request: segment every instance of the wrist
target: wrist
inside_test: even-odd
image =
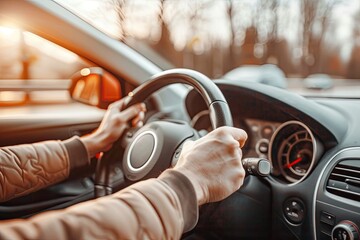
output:
[[[196,174],[195,174],[191,171],[185,168],[181,168],[177,169],[173,169],[180,172],[181,173],[189,180],[193,187],[195,191],[197,202],[199,206],[204,204],[207,202],[206,197],[205,191],[204,189],[197,178]]]
[[[95,156],[97,153],[105,151],[104,141],[106,138],[101,134],[99,134],[95,132],[95,133],[81,137],[81,139],[85,146],[90,157],[90,158]]]
[[[179,171],[172,169],[167,169],[157,178],[162,181],[170,187],[176,194],[179,198],[183,215],[184,223],[184,233],[194,228],[198,220],[198,215],[199,211],[198,206],[199,206],[196,198],[196,194],[193,185],[187,177]]]
[[[90,157],[86,147],[82,139],[77,136],[75,136],[71,138],[63,141],[63,143],[67,151],[69,159],[70,172],[69,175],[70,178],[75,177],[82,176],[82,175],[84,171],[90,164]]]

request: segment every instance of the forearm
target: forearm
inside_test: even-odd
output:
[[[158,179],[152,179],[137,183],[121,191],[110,196],[80,204],[67,209],[42,214],[26,220],[20,220],[0,223],[0,239],[51,239],[55,237],[57,239],[142,239],[146,238],[151,239],[179,239],[184,231],[193,228],[197,220],[197,213],[198,211],[195,194],[190,183],[180,174],[171,172],[167,172]]]
[[[27,144],[9,147],[0,148],[0,203],[20,196],[25,195],[64,180],[81,168],[89,164],[89,159],[86,150],[81,141],[77,138],[73,138],[63,142],[57,141],[50,141],[33,144]]]

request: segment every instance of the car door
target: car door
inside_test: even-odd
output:
[[[71,96],[69,89],[72,84],[71,77],[77,72],[85,68],[94,67],[94,64],[84,60],[80,56],[34,34],[15,28],[0,26],[0,147],[5,146],[31,143],[48,140],[63,140],[76,135],[80,136],[91,132],[99,125],[105,110],[76,101]],[[17,217],[24,217],[45,210],[65,207],[93,197],[93,185],[91,177],[92,168],[77,179],[72,179],[35,193],[4,203],[0,204],[0,219],[7,219]]]
[[[161,69],[149,60],[121,42],[108,36],[65,8],[54,1],[0,1],[0,146],[31,143],[47,140],[61,140],[69,138],[75,135],[84,135],[94,130],[99,124],[105,111],[82,99],[74,100],[71,94],[74,81],[77,75],[82,74],[81,70],[98,68],[103,72],[108,74],[120,84],[120,99],[154,74],[161,72]],[[93,163],[89,169],[76,179],[71,179],[33,194],[4,203],[0,203],[0,219],[7,219],[30,216],[42,211],[63,208],[93,198],[93,175],[95,167]],[[166,91],[160,91],[152,96],[151,100],[153,108],[166,108],[182,105],[181,99],[188,89],[180,85],[173,88],[168,87]],[[99,90],[100,85],[95,89]]]

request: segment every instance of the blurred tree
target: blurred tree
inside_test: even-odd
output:
[[[296,0],[292,1],[272,0],[229,0],[225,1],[211,0],[188,0],[178,1],[166,0],[140,1],[110,0],[115,5],[121,39],[132,37],[141,39],[176,66],[196,69],[212,77],[218,77],[230,70],[245,64],[260,64],[271,63],[276,64],[288,75],[293,74],[305,76],[318,72],[329,73],[338,75],[344,73],[344,63],[350,62],[349,71],[352,71],[358,62],[358,45],[347,42],[340,35],[336,40],[332,37],[337,35],[340,28],[344,31],[351,31],[351,26],[338,22],[339,16],[334,13],[346,5],[348,1],[338,0]],[[136,32],[140,23],[146,26],[143,30],[147,34]],[[158,5],[156,9],[146,7],[154,3]],[[344,54],[351,44],[352,53]],[[360,30],[354,31],[354,40],[359,34]],[[358,24],[354,24],[356,29],[360,28]],[[129,16],[138,14],[135,18]],[[155,15],[149,12],[156,11]],[[139,15],[138,11],[144,13]],[[352,60],[348,61],[350,55]],[[356,23],[360,21],[355,19]]]
[[[320,0],[318,1],[306,0],[301,1],[303,10],[302,13],[303,20],[302,45],[303,54],[302,59],[302,72],[305,76],[313,73],[322,72],[326,72],[330,67],[323,63],[329,63],[328,58],[334,55],[329,49],[329,41],[325,37],[329,34],[332,17],[332,12],[335,6],[343,1],[337,0]],[[337,64],[338,68],[339,70],[341,64]]]
[[[159,3],[159,8],[157,17],[156,21],[157,20],[161,26],[161,33],[159,41],[154,44],[152,44],[152,46],[157,52],[170,61],[173,65],[178,66],[182,66],[183,60],[183,54],[176,50],[172,41],[171,42],[171,37],[168,25],[165,20],[164,17],[164,13],[166,6],[166,4],[167,0],[160,0]],[[173,19],[169,19],[170,22]]]
[[[126,0],[111,0],[110,3],[109,7],[112,7],[115,12],[116,12],[116,16],[117,16],[115,20],[119,30],[118,36],[120,41],[124,41],[128,35],[127,31],[126,31],[125,27],[126,11],[125,13]]]
[[[347,68],[346,76],[347,78],[360,79],[360,29],[360,25],[355,23],[360,23],[360,8],[359,8],[354,17],[354,22],[355,22],[352,33],[352,38],[354,39],[354,43],[352,49],[351,54]]]
[[[302,74],[306,76],[307,75],[309,74],[309,67],[313,65],[314,65],[314,56],[310,52],[310,48],[309,46],[311,41],[313,25],[316,16],[316,12],[319,4],[319,1],[309,0],[302,0],[301,3],[302,23],[303,21],[301,38],[302,45],[302,60],[301,64],[302,68]]]
[[[347,70],[346,77],[350,79],[360,79],[360,67],[359,69],[360,63],[360,45],[358,44],[353,47],[351,55],[350,60],[347,66]]]
[[[235,24],[235,14],[236,10],[235,1],[229,0],[227,2],[227,16],[229,20],[230,34],[230,43],[228,48],[228,52],[224,59],[224,72],[227,72],[239,66],[240,66],[240,53],[241,49],[236,42],[236,33],[237,27]]]

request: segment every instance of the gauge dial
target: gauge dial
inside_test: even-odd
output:
[[[310,167],[312,162],[313,152],[313,148],[312,141],[308,133],[305,130],[296,132],[285,139],[281,142],[280,149],[278,159],[280,168],[280,172],[290,181],[297,180],[304,176],[308,171]]]
[[[284,179],[292,183],[296,182],[304,178],[310,171],[314,162],[316,143],[311,131],[302,123],[294,121],[290,121],[281,125],[272,138],[270,145],[270,157],[274,166],[280,172]]]

